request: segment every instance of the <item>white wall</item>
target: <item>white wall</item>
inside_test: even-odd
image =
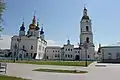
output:
[[[37,55],[36,59],[43,59],[44,57],[45,50],[47,43],[46,41],[39,39],[41,38],[38,39],[34,36],[29,37],[29,38],[26,36],[21,36],[21,41],[19,43],[19,50],[20,48],[19,53],[16,54],[19,54],[27,54],[28,52],[28,58],[33,58],[34,54],[37,53]],[[17,46],[18,46],[18,43],[17,38],[20,38],[18,36],[14,36],[10,39],[12,39],[11,42],[11,50],[14,55],[15,50],[14,46],[16,42]],[[22,48],[23,50],[23,46],[24,44],[24,48],[26,51],[26,53],[24,51],[24,53],[21,51]],[[41,49],[39,51],[39,45],[41,45]],[[33,49],[31,49],[31,46],[33,46]]]
[[[46,41],[39,39],[38,38],[37,45],[37,53],[38,53],[36,57],[36,59],[44,59],[45,54],[45,50],[47,43]]]
[[[73,55],[74,51],[74,45],[65,45],[63,46],[64,50],[64,56],[65,60],[74,60],[74,53]]]
[[[55,60],[53,59],[57,60],[61,59],[61,47],[53,46],[55,47],[50,46],[52,47],[46,47],[46,52],[45,56],[46,54],[46,59],[53,60]]]
[[[74,61],[76,59],[76,55],[79,55],[79,58],[82,59],[81,51],[82,50],[78,48],[74,48],[74,54],[73,52],[74,57]]]
[[[102,55],[103,58],[105,59],[109,59],[110,56],[107,54],[111,53],[111,59],[116,59],[116,53],[120,53],[120,46],[110,46],[106,47],[101,47]]]

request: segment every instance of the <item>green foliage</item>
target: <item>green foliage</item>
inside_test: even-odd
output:
[[[0,23],[4,22],[3,21],[2,17],[3,13],[4,12],[6,8],[4,0],[0,0]]]
[[[28,80],[26,79],[19,78],[15,77],[12,77],[8,76],[0,75],[0,80]]]
[[[34,61],[30,60],[32,61],[22,60],[24,61],[16,61],[16,63],[22,63],[31,64],[44,65],[52,65],[65,66],[85,66],[85,61]],[[0,60],[0,62],[13,62],[13,60]],[[87,63],[88,65],[92,63],[92,61],[88,61]]]
[[[2,17],[4,12],[6,8],[6,6],[4,0],[0,0],[0,32],[4,31],[3,30],[2,24],[3,22],[3,18]]]
[[[0,31],[1,33],[4,29],[4,27],[3,29],[1,25],[0,27]]]
[[[89,73],[86,71],[82,71],[70,70],[63,70],[51,69],[36,69],[32,71],[37,71],[48,72],[52,72],[65,73]]]

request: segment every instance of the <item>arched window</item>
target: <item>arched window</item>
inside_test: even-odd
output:
[[[25,49],[25,46],[23,44],[23,49]]]
[[[59,53],[58,56],[59,57],[60,57]]]
[[[26,56],[28,56],[28,53],[26,53]]]
[[[57,54],[55,54],[55,57],[57,57]]]
[[[47,58],[48,60],[48,55]]]
[[[87,25],[86,27],[86,31],[89,31],[89,27]]]
[[[86,41],[88,44],[89,42],[89,38],[87,36]]]
[[[31,49],[33,49],[33,46],[31,46]]]
[[[70,57],[68,53],[68,59]]]
[[[67,57],[67,54],[64,56]]]
[[[89,58],[90,58],[89,54],[88,57]]]

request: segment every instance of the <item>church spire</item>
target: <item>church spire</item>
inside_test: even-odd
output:
[[[24,18],[23,21],[19,31],[19,36],[25,36],[25,29],[24,22]]]
[[[35,17],[36,11],[34,11],[34,14],[32,22],[34,24],[36,24],[36,15]]]
[[[41,35],[44,34],[43,25],[43,23],[41,29],[40,33]]]
[[[85,5],[84,6],[83,14],[82,21],[84,19],[85,20],[89,20],[89,16],[87,14],[87,9]]]
[[[70,45],[70,40],[68,38],[67,43],[67,45]]]
[[[32,22],[34,24],[36,24],[36,16],[34,14]]]
[[[24,17],[23,20],[21,28],[20,26],[20,31],[25,31],[24,22]]]
[[[87,9],[85,5],[84,6],[83,15],[86,16],[87,16]]]

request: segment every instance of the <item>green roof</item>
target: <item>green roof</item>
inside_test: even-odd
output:
[[[82,19],[88,19],[89,21],[89,16],[83,16]]]

